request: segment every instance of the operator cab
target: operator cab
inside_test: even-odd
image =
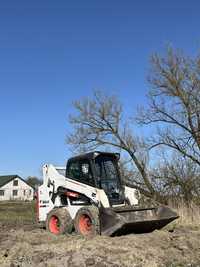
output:
[[[101,152],[96,151],[96,152],[89,153],[74,157],[68,160],[66,171],[66,177],[91,186],[96,188],[103,189],[107,196],[111,206],[114,205],[123,204],[125,199],[124,194],[124,189],[122,185],[121,180],[120,174],[118,166],[119,154],[115,153],[111,153]]]

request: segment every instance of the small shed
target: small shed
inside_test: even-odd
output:
[[[29,200],[29,201],[33,200],[34,190],[31,186],[27,184],[27,182],[17,175],[7,175],[3,176],[0,176],[0,201],[11,200]]]

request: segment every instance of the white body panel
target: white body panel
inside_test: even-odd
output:
[[[109,202],[107,197],[104,191],[82,183],[76,181],[68,178],[58,172],[63,168],[57,168],[52,165],[44,165],[43,170],[43,183],[38,189],[38,198],[39,212],[38,216],[39,221],[45,221],[48,213],[55,207],[60,207],[61,205],[60,201],[58,197],[55,199],[55,203],[52,202],[50,192],[53,192],[53,186],[56,193],[58,187],[63,187],[70,190],[80,193],[86,196],[94,202],[98,206],[101,201],[104,207],[109,207]],[[71,206],[69,202],[67,208],[73,220],[74,216],[75,217],[77,210],[83,206],[75,205]]]
[[[84,195],[87,197],[97,206],[103,205],[106,208],[110,207],[107,195],[105,194],[104,190],[96,188],[65,177],[65,176],[60,173],[66,168],[59,168],[52,165],[43,165],[43,183],[38,189],[38,221],[45,221],[49,212],[54,208],[63,206],[59,197],[56,197],[53,204],[51,197],[51,193],[53,190],[55,194],[60,186],[61,187]],[[137,204],[138,202],[135,196],[135,189],[127,187],[125,187],[125,195],[129,200],[131,204]],[[82,206],[80,205],[71,205],[69,201],[66,207],[69,212],[73,220],[77,212]]]
[[[17,178],[15,178],[0,188],[0,190],[3,190],[4,195],[0,195],[0,201],[15,200],[26,200],[30,201],[33,200],[33,195],[34,191],[32,187],[19,178],[15,177]],[[13,182],[14,181],[18,180],[18,185],[14,185]],[[13,191],[15,191],[15,194],[13,194]]]
[[[129,201],[131,205],[137,205],[138,203],[138,199],[136,198],[136,194],[137,190],[133,188],[126,186],[125,187],[125,196]]]

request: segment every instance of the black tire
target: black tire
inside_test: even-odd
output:
[[[50,232],[54,234],[59,235],[67,233],[71,233],[73,229],[73,222],[69,213],[66,208],[57,208],[50,211],[47,216],[46,223],[46,229]]]
[[[75,217],[74,221],[74,225],[76,233],[80,234],[84,236],[91,236],[100,235],[100,227],[99,212],[98,208],[94,206],[89,206],[91,207],[86,207],[79,209]]]

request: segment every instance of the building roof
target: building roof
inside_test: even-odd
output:
[[[17,175],[6,175],[4,176],[0,176],[0,187],[1,187],[14,179],[18,177],[21,178]]]
[[[18,178],[25,182],[27,185],[27,182],[19,176],[17,175],[3,175],[5,176],[0,176],[0,187],[1,187],[8,183],[16,178]],[[33,186],[28,185],[31,187]]]

